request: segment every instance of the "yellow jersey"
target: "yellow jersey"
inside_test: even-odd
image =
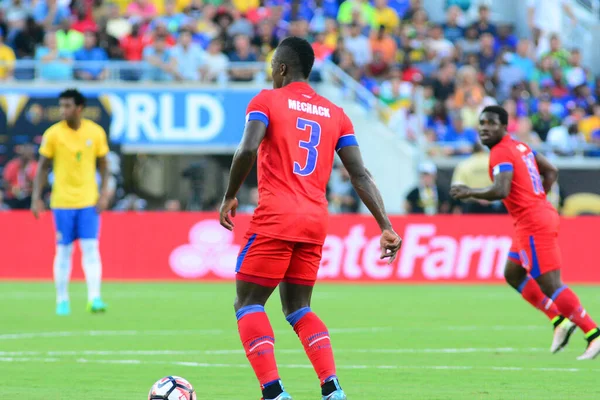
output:
[[[74,209],[90,207],[95,205],[99,199],[98,184],[96,178],[96,165],[97,159],[106,155],[109,151],[106,134],[103,128],[94,122],[86,119],[82,119],[80,128],[76,131],[70,128],[64,120],[51,126],[44,134],[39,152],[42,156],[53,160],[53,169],[54,181],[52,186],[51,203],[51,208],[66,209]]]
[[[13,68],[16,60],[15,54],[13,50],[9,46],[5,45],[0,45],[0,79],[4,79],[8,77],[9,70]]]

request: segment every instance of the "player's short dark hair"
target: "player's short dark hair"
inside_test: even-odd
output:
[[[74,102],[76,106],[85,106],[86,102],[86,100],[82,93],[76,89],[72,88],[74,89],[69,89],[65,90],[59,94],[59,99],[73,99]]]
[[[488,112],[497,114],[502,125],[508,125],[508,113],[503,107],[495,105],[491,105],[493,106],[488,106],[483,109],[482,113]]]
[[[291,67],[293,71],[301,72],[304,78],[308,79],[314,63],[315,57],[313,49],[310,43],[303,38],[292,36],[284,39],[278,46],[278,51],[279,61]]]

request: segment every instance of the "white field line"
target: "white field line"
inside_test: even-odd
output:
[[[0,293],[0,299],[24,300],[29,299],[54,299],[56,295],[52,290],[45,292],[6,292]],[[105,293],[106,299],[119,299],[142,298],[156,298],[156,294],[151,291],[122,291],[124,292]],[[199,289],[197,291],[186,293],[185,297],[199,297],[203,298],[208,297],[213,298],[224,293],[221,291],[203,291]],[[327,292],[313,293],[313,298],[332,298],[340,295],[339,294]],[[161,298],[168,298],[179,299],[183,297],[180,294],[167,292],[159,294]],[[83,291],[73,291],[68,294],[73,298],[87,298],[87,292]]]
[[[233,349],[229,350],[103,350],[61,351],[48,351],[44,352],[36,351],[0,351],[0,357],[44,356],[55,357],[78,356],[162,356],[166,355],[170,356],[221,355],[241,355],[245,354],[244,349]],[[413,348],[385,349],[339,349],[335,348],[334,353],[378,354],[458,354],[481,353],[517,353],[544,352],[549,350],[543,348],[427,348],[423,349]],[[276,353],[289,354],[304,354],[304,350],[300,349],[276,349]]]
[[[508,372],[512,371],[519,372],[525,371],[556,372],[560,373],[569,372],[599,372],[600,369],[576,368],[542,368],[479,366],[451,366],[445,365],[425,366],[403,365],[341,365],[337,368],[351,370],[357,369],[366,370],[424,370],[487,370]],[[69,361],[84,364],[90,364],[145,365],[164,365],[209,368],[247,369],[250,365],[242,364],[204,363],[181,361],[147,361],[135,359],[121,360],[92,360],[84,358]],[[53,358],[24,358],[2,357],[0,363],[49,363],[64,362],[64,360]],[[312,369],[312,366],[307,364],[280,364],[278,367],[288,369]]]
[[[216,336],[226,334],[235,334],[235,330],[210,329],[208,330],[108,330],[80,331],[37,332],[21,333],[8,333],[0,334],[0,340],[12,340],[42,338],[73,337],[80,336],[161,336],[184,335],[199,335]],[[385,327],[373,327],[371,328],[334,328],[329,330],[330,333],[335,334],[370,333],[389,332],[393,328]],[[274,330],[278,334],[295,334],[291,328],[284,330]]]

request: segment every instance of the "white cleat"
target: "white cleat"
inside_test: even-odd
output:
[[[554,330],[554,334],[552,343],[550,349],[551,353],[556,353],[560,351],[567,346],[568,343],[571,336],[576,329],[576,325],[568,319],[566,317]]]
[[[591,360],[598,356],[600,353],[600,338],[596,338],[589,343],[587,348],[583,354],[576,359],[578,360]]]

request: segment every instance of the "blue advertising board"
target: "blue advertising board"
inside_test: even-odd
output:
[[[224,88],[214,89],[194,88],[178,89],[159,87],[142,88],[134,87],[113,87],[91,88],[80,88],[92,104],[99,106],[100,110],[96,110],[91,114],[98,116],[97,122],[104,126],[109,135],[109,141],[127,152],[170,153],[211,153],[232,152],[240,141],[244,129],[246,107],[252,98],[259,92],[259,88],[250,89]],[[60,90],[52,88],[27,89],[25,90],[13,90],[0,96],[9,122],[9,130],[16,132],[20,130],[19,121],[27,121],[27,131],[33,133],[35,126],[31,126],[31,112],[28,108],[35,107],[41,115],[37,120],[41,132],[35,132],[38,136],[52,123],[56,122],[60,117],[56,111],[58,103],[57,96]],[[53,107],[49,107],[54,99],[56,103]],[[11,128],[11,121],[18,124]],[[40,111],[40,104],[44,105]]]

